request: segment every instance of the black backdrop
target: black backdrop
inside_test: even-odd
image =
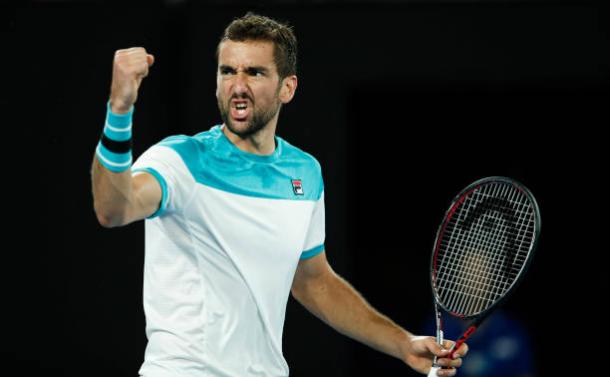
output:
[[[8,223],[5,274],[5,335],[2,352],[13,376],[55,375],[136,376],[146,343],[142,305],[143,222],[108,230],[98,225],[93,210],[89,170],[96,143],[103,127],[114,49],[143,46],[157,58],[141,89],[134,116],[134,158],[168,134],[195,134],[220,122],[215,101],[215,47],[221,31],[231,19],[251,9],[293,24],[299,41],[299,86],[293,102],[283,108],[277,134],[319,158],[326,183],[327,257],[335,270],[353,284],[375,307],[411,331],[418,333],[432,309],[427,278],[428,259],[437,225],[452,197],[466,184],[486,175],[507,175],[524,182],[536,195],[542,210],[543,234],[531,272],[504,309],[523,322],[531,335],[537,376],[545,376],[594,363],[607,341],[593,325],[599,299],[607,298],[608,277],[603,237],[607,165],[606,136],[610,59],[606,12],[583,2],[417,2],[406,3],[223,5],[195,6],[191,4],[131,6],[65,3],[35,4],[3,19],[4,58],[17,57],[14,70],[5,71],[6,81],[16,86],[4,102],[18,117],[4,125],[17,135],[4,145],[13,147],[6,184],[14,193],[4,200]],[[290,297],[282,345],[293,376],[415,375],[400,362],[355,342],[323,324]]]

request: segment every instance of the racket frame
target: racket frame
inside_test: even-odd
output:
[[[436,233],[433,252],[430,262],[430,287],[432,291],[435,314],[435,318],[437,331],[436,335],[437,343],[442,346],[444,338],[444,334],[442,322],[441,309],[453,316],[464,320],[473,319],[467,330],[462,335],[453,345],[450,353],[447,357],[452,358],[454,353],[475,331],[490,314],[494,310],[504,303],[522,281],[524,275],[530,267],[531,261],[538,245],[541,226],[540,211],[536,200],[530,190],[518,181],[511,178],[500,176],[490,176],[478,180],[470,184],[462,190],[455,196],[445,214],[443,220]],[[460,204],[464,201],[468,194],[484,184],[491,182],[496,182],[512,185],[525,194],[532,204],[535,218],[533,241],[532,246],[522,267],[505,294],[489,307],[480,312],[469,315],[463,315],[447,309],[442,303],[435,288],[436,280],[435,276],[436,272],[435,266],[442,236],[449,220]],[[434,360],[434,365],[436,365],[436,356]]]

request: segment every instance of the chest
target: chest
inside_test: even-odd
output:
[[[207,241],[219,244],[223,248],[229,248],[243,252],[257,253],[257,255],[271,257],[276,261],[280,258],[297,259],[303,250],[303,246],[312,215],[314,205],[314,201],[271,199],[247,196],[230,193],[203,185],[199,185],[185,213],[191,223],[199,228],[197,234],[204,234]]]

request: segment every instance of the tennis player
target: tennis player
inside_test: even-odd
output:
[[[148,149],[132,164],[132,117],[139,88],[154,62],[154,57],[140,46],[115,52],[111,90],[104,129],[96,149],[91,172],[95,210],[99,223],[106,228],[123,226],[145,218],[145,255],[143,302],[148,342],[139,375],[145,377],[200,377],[289,376],[289,368],[282,352],[282,334],[289,293],[313,314],[341,333],[400,360],[413,369],[424,374],[429,371],[435,355],[440,357],[439,364],[448,367],[438,375],[453,376],[468,348],[464,344],[453,359],[442,358],[449,353],[437,345],[432,336],[415,336],[376,310],[345,280],[333,271],[327,260],[324,247],[325,233],[324,187],[320,163],[313,157],[275,134],[281,106],[291,101],[297,88],[297,44],[292,27],[264,16],[249,13],[227,25],[217,47],[217,101],[223,123],[192,136],[180,135],[167,137]],[[449,348],[453,342],[447,341],[444,348]]]

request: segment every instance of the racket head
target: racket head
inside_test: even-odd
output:
[[[533,194],[522,183],[507,177],[493,176],[477,180],[466,187],[453,199],[437,231],[430,263],[430,277],[434,300],[444,311],[454,316],[466,319],[478,317],[483,318],[489,312],[502,303],[518,285],[529,266],[537,246],[541,227],[540,210]],[[468,300],[479,302],[469,304]]]

